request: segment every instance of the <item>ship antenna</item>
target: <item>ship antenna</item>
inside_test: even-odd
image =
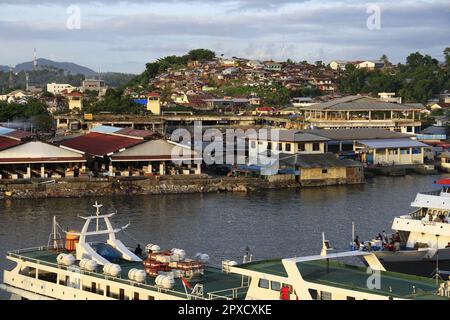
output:
[[[440,285],[439,284],[439,280],[443,280],[442,279],[440,275],[439,264],[439,242],[438,244],[439,239],[439,235],[437,234],[436,234],[437,243],[436,260],[436,267],[433,278],[435,278],[436,282],[436,286]]]
[[[352,223],[352,233],[351,246],[354,251],[355,247],[354,249],[355,245],[354,247],[355,235],[355,224],[353,220]]]
[[[92,206],[96,208],[96,217],[97,215],[96,222],[96,230],[98,233],[99,229],[99,220],[100,208],[104,205],[98,204],[97,200],[94,205]]]

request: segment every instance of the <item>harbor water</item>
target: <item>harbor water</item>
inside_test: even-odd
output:
[[[383,230],[390,231],[393,217],[411,212],[410,204],[417,192],[437,189],[432,184],[439,176],[410,175],[403,177],[377,177],[369,180],[363,185],[334,186],[291,190],[287,189],[245,193],[225,193],[103,197],[96,198],[10,199],[0,201],[0,270],[12,267],[5,257],[7,251],[22,248],[34,247],[47,244],[52,225],[52,217],[56,216],[61,227],[80,229],[84,221],[76,216],[94,214],[93,202],[98,201],[104,205],[103,210],[119,212],[113,219],[117,226],[130,225],[126,233],[121,232],[121,239],[131,247],[135,247],[138,241],[143,245],[150,243],[159,244],[163,249],[180,248],[185,249],[189,257],[199,252],[209,254],[212,264],[219,265],[224,258],[241,261],[245,248],[249,245],[255,260],[270,258],[319,254],[321,247],[321,233],[324,232],[334,248],[343,250],[348,248],[351,238],[351,224],[355,222],[357,235],[362,239],[371,238]],[[7,298],[6,293],[0,292],[0,298]]]

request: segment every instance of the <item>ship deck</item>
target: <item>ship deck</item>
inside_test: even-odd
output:
[[[229,298],[241,299],[245,298],[248,287],[242,287],[242,279],[241,275],[223,273],[221,269],[206,265],[203,277],[195,281],[188,280],[189,284],[193,287],[198,283],[203,284],[203,299],[208,298],[218,299]],[[80,271],[81,274],[85,274],[126,284],[135,286],[139,286],[154,291],[166,292],[181,298],[187,298],[185,289],[181,279],[175,279],[175,286],[170,290],[163,289],[156,286],[154,277],[147,277],[144,283],[137,283],[128,279],[128,272],[133,268],[140,269],[144,269],[142,262],[132,262],[123,260],[111,261],[121,266],[121,274],[117,277],[108,276],[102,273],[102,266],[97,266],[96,272]],[[56,258],[61,252],[48,249],[41,250],[35,249],[9,254],[12,256],[52,267],[67,268],[56,263]],[[192,291],[188,289],[188,292]]]
[[[405,299],[442,299],[447,300],[447,298],[436,295],[437,289],[435,280],[421,277],[391,272],[381,272],[380,289],[369,289],[367,285],[367,281],[370,275],[367,273],[366,268],[342,263],[337,261],[329,260],[328,269],[326,260],[314,260],[296,263],[304,280],[313,283],[353,290]],[[262,272],[284,277],[288,277],[283,265],[281,259],[275,259],[247,264],[238,266],[240,268],[252,270],[258,272]],[[413,292],[413,285],[415,288],[415,295]]]

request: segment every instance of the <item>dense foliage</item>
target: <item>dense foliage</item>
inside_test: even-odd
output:
[[[103,99],[98,101],[94,97],[91,101],[88,95],[84,102],[84,111],[87,113],[95,113],[108,112],[116,114],[137,114],[141,113],[145,111],[145,107],[139,105],[132,101],[128,96],[123,96],[123,89],[108,89]]]
[[[290,100],[291,96],[290,91],[282,85],[277,84],[271,85],[251,86],[253,87],[245,86],[224,86],[217,90],[213,92],[215,94],[219,96],[248,96],[252,94],[255,94],[264,101],[264,104],[270,106],[282,106],[288,104]]]
[[[399,96],[403,97],[405,102],[420,102],[425,103],[435,95],[450,89],[450,48],[445,48],[444,53],[446,62],[445,66],[439,64],[437,60],[428,55],[423,55],[418,52],[409,55],[405,64],[399,64],[395,67],[386,69],[369,71],[365,69],[358,69],[351,65],[347,65],[346,69],[339,78],[339,91],[344,94],[370,93],[375,96],[380,92],[395,92]]]
[[[0,102],[0,122],[15,122],[20,121],[29,122],[33,123],[33,126],[39,130],[43,130],[45,131],[51,129],[52,125],[52,119],[47,110],[46,104],[36,99],[29,99],[27,104],[20,104],[12,103]]]
[[[198,61],[202,62],[212,60],[216,56],[214,52],[210,50],[204,49],[197,49],[189,51],[186,55],[180,56],[173,55],[171,56],[167,56],[156,61],[146,64],[146,70],[142,74],[135,77],[129,84],[130,86],[134,86],[138,85],[147,88],[148,86],[149,80],[153,78],[159,74],[165,72],[170,68],[175,69],[186,67],[189,61]]]

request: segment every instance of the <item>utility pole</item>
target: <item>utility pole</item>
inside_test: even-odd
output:
[[[9,67],[9,83],[8,81],[9,88],[12,88],[13,86],[13,69],[11,65]]]
[[[36,71],[37,69],[37,57],[36,48],[34,48],[33,61],[33,71]]]

